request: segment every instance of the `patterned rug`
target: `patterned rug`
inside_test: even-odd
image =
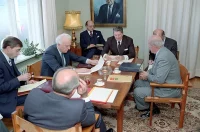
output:
[[[152,123],[153,123],[152,127],[149,126],[149,119],[144,119],[140,118],[140,115],[144,112],[140,112],[135,109],[135,103],[132,101],[125,101],[124,114],[123,131],[126,132],[200,132],[200,88],[193,88],[189,89],[188,94],[186,108],[184,123],[184,127],[182,129],[178,129],[179,115],[179,106],[176,104],[175,108],[173,109],[172,110],[170,104],[157,104],[160,109],[161,113],[159,115],[155,115],[154,114]],[[101,109],[100,111],[106,124],[107,128],[113,128],[116,132],[116,111],[111,109]]]

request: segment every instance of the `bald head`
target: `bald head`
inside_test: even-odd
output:
[[[165,37],[165,32],[161,29],[157,29],[153,31],[153,35],[156,35],[161,37],[163,41]]]
[[[58,93],[69,95],[73,90],[79,86],[79,77],[77,73],[73,70],[68,68],[63,68],[59,69],[54,75],[53,78],[52,86],[53,84],[53,90]]]
[[[88,31],[93,31],[94,29],[94,22],[90,20],[86,21],[85,25]]]

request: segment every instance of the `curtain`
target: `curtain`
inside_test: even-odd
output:
[[[44,38],[45,48],[48,48],[50,45],[55,44],[55,40],[57,35],[57,28],[56,13],[55,4],[55,0],[42,0],[42,7],[43,17],[44,33]]]
[[[145,30],[145,34],[144,57],[144,65],[147,66],[148,60],[148,55],[149,51],[147,43],[148,43],[148,38],[153,34],[153,30],[157,29],[155,28],[160,28],[164,30],[167,37],[171,38],[176,40],[178,45],[179,57],[180,63],[187,67],[190,73],[191,78],[195,76],[200,76],[200,52],[200,44],[199,46],[200,40],[200,14],[199,16],[200,8],[200,0],[147,0],[146,7],[146,15]]]

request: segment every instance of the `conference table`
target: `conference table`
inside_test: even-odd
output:
[[[101,78],[105,83],[105,85],[101,87],[106,88],[118,90],[118,92],[113,103],[106,103],[92,102],[94,106],[101,108],[109,109],[113,109],[117,111],[117,132],[122,132],[123,130],[123,125],[124,107],[124,101],[128,93],[131,88],[133,83],[135,80],[137,73],[138,72],[122,72],[119,74],[116,75],[127,75],[132,76],[132,81],[130,82],[124,82],[122,83],[118,82],[114,82],[106,81],[106,80],[108,76],[105,76],[107,77],[98,74],[98,72],[96,72],[89,75],[86,75],[90,77],[90,83],[88,86],[89,88],[93,88],[94,87],[97,80]],[[50,92],[52,89],[51,81],[47,81],[46,84],[38,86],[42,89],[42,90],[46,92]],[[119,67],[119,63],[118,65],[117,62],[111,62],[110,67],[111,67],[113,71],[115,67]],[[134,63],[141,64],[143,63],[143,59],[141,59],[135,58],[133,61]],[[80,75],[81,78],[84,78],[85,75]],[[50,91],[48,90],[51,89]]]

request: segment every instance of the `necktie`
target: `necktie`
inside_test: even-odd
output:
[[[91,30],[90,33],[91,38],[93,35]]]
[[[62,65],[64,68],[65,64],[65,60],[64,55],[65,54],[61,53]]]
[[[110,4],[108,10],[108,22],[110,22],[112,13],[112,9]]]
[[[12,66],[12,63],[10,58],[9,61],[9,65]]]
[[[120,45],[121,47],[120,41],[118,41],[118,45],[117,46],[119,54],[120,54]]]

